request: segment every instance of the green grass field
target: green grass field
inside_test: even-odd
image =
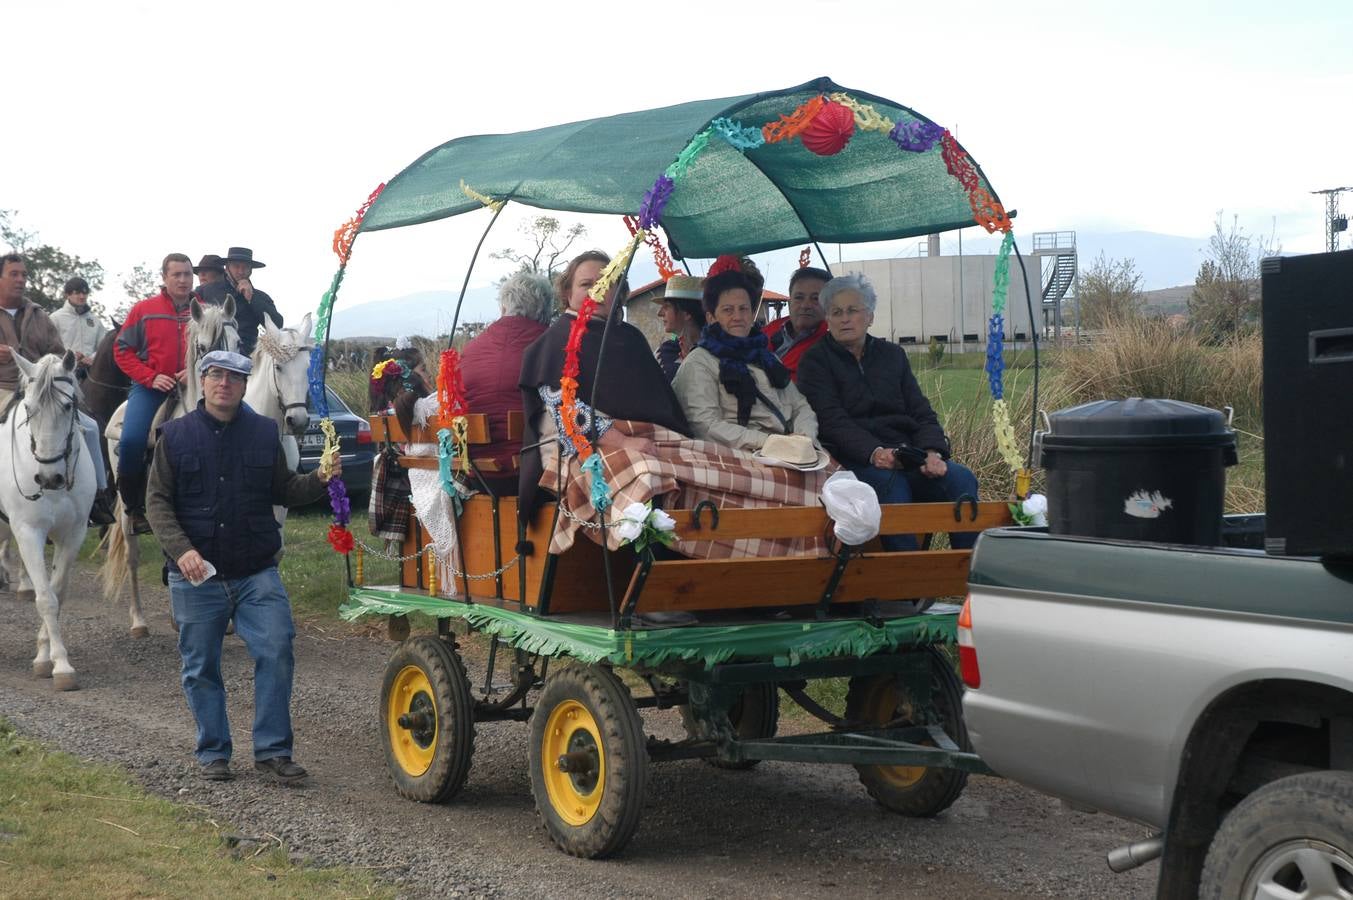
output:
[[[202,811],[149,796],[117,768],[85,762],[17,735],[7,721],[0,717],[0,894],[9,897],[126,897],[201,898],[205,892],[219,897],[392,897],[395,891],[377,884],[370,871],[302,868],[291,863],[281,843],[229,847],[224,838],[231,830],[208,820]]]

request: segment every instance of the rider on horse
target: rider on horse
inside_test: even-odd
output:
[[[118,365],[132,380],[119,444],[117,482],[122,501],[131,518],[134,534],[150,533],[144,514],[146,451],[151,425],[161,406],[183,381],[193,280],[192,261],[182,253],[170,253],[162,264],[163,288],[159,294],[141,301],[132,307],[116,341],[115,356]]]

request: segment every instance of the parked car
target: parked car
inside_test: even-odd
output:
[[[379,449],[372,439],[372,433],[367,419],[353,412],[331,388],[326,387],[326,391],[330,415],[338,435],[344,482],[350,496],[366,495],[370,491],[374,459]],[[325,437],[320,427],[320,418],[313,410],[308,399],[309,425],[300,442],[300,457],[298,472],[307,473],[317,468]]]

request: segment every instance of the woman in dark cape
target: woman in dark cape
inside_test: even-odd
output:
[[[628,285],[622,282],[595,311],[584,332],[579,350],[578,407],[583,418],[590,421],[593,402],[599,412],[597,437],[593,438],[588,421],[579,421],[590,440],[604,441],[606,423],[615,418],[648,422],[685,435],[691,433],[687,420],[642,331],[620,320],[612,321],[606,339],[601,379],[596,378],[607,314],[619,315],[614,299],[628,294]],[[534,341],[524,354],[519,384],[523,393],[524,428],[519,487],[519,517],[528,523],[543,500],[538,487],[543,471],[539,446],[546,417],[557,412],[557,401],[552,410],[546,396],[558,393],[570,330],[584,299],[610,258],[599,251],[588,251],[573,259],[558,280],[556,293],[566,310],[541,337]],[[557,427],[544,431],[557,435]]]

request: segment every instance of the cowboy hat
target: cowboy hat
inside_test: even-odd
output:
[[[826,452],[815,447],[813,440],[805,435],[790,434],[788,435],[770,435],[754,457],[756,461],[764,464],[806,471],[815,471],[825,468],[830,458]]]
[[[248,263],[253,268],[264,268],[265,264],[253,258],[253,252],[250,248],[244,247],[230,247],[226,256],[224,257],[223,262],[235,261]]]
[[[213,254],[207,254],[202,256],[198,264],[193,267],[194,274],[200,274],[202,270],[224,272],[224,262],[220,256]]]

